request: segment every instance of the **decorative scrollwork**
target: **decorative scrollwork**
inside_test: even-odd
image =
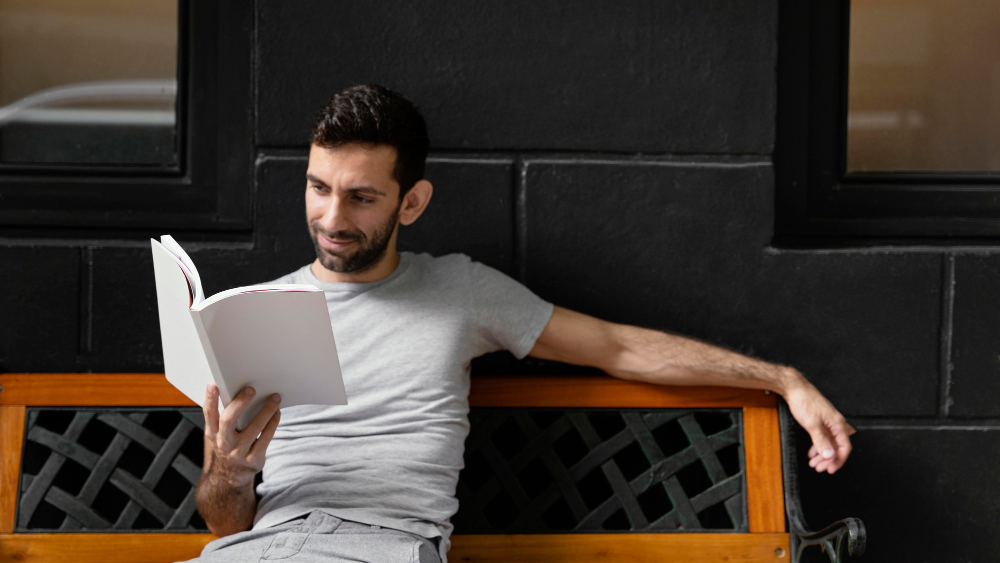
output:
[[[498,409],[474,409],[470,416],[472,424],[466,447],[466,466],[458,487],[460,508],[453,520],[458,533],[505,533],[618,530],[639,531],[747,531],[740,410],[697,411],[670,409],[651,411],[596,409],[536,410]]]
[[[205,531],[205,526],[195,511],[194,488],[201,474],[201,443],[204,425],[201,411],[197,409],[148,409],[141,411],[78,409],[29,409],[17,515],[17,531],[58,530],[62,531],[141,530]]]

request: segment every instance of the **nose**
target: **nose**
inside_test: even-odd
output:
[[[347,198],[334,194],[327,198],[323,212],[318,222],[321,227],[328,232],[332,233],[345,230],[350,230],[352,226],[349,215],[349,210]]]

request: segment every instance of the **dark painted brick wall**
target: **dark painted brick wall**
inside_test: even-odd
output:
[[[803,471],[800,483],[810,494],[804,495],[803,508],[813,528],[849,516],[862,518],[869,533],[868,550],[860,562],[995,562],[1000,549],[1000,536],[994,532],[1000,515],[995,492],[1000,489],[1000,475],[993,460],[1000,436],[995,426],[983,427],[964,422],[958,425],[873,423],[856,433],[853,460],[834,476],[819,476]],[[799,443],[800,451],[808,445],[804,432]],[[825,563],[829,561],[825,555],[809,559]]]
[[[568,0],[461,3],[422,0],[404,3],[265,0],[259,3],[258,142],[263,145],[299,145],[307,138],[310,119],[330,93],[353,84],[377,81],[407,94],[428,116],[434,147],[454,149],[555,149],[706,153],[769,153],[774,143],[776,3],[703,0],[697,3],[642,0],[584,3]]]
[[[960,256],[954,259],[955,276],[953,346],[953,357],[954,371],[951,377],[951,412],[957,416],[970,417],[1000,417],[1000,355],[997,350],[1000,339],[1000,255],[978,255],[974,256]]]
[[[524,256],[527,283],[543,297],[602,318],[682,333],[802,369],[848,414],[874,416],[934,415],[937,411],[938,365],[942,258],[936,254],[784,253],[766,250],[771,232],[773,175],[769,161],[718,159],[711,162],[606,160],[529,160],[525,161],[526,241]]]
[[[546,299],[609,319],[674,331],[800,368],[847,414],[858,429],[856,452],[845,470],[834,477],[803,474],[803,502],[813,526],[852,514],[864,518],[872,534],[867,561],[993,561],[998,547],[990,531],[1000,525],[1000,484],[992,467],[1000,444],[1000,253],[993,249],[935,249],[782,250],[773,248],[776,2],[678,1],[573,2],[557,0],[462,4],[420,0],[406,4],[262,0],[257,3],[254,232],[242,242],[187,243],[209,292],[272,279],[308,262],[314,254],[302,219],[307,134],[312,115],[329,94],[346,85],[375,80],[411,96],[427,115],[434,150],[427,169],[436,191],[427,214],[400,234],[402,248],[435,254],[462,252],[519,278]],[[141,240],[0,239],[0,369],[7,371],[156,371],[162,368],[149,249]],[[516,363],[501,353],[474,363],[477,373],[568,369],[540,362]]]
[[[81,295],[81,250],[77,248],[36,248],[0,247],[0,369],[7,371],[76,371],[81,338],[79,328],[81,324],[80,309],[87,300],[86,293]]]

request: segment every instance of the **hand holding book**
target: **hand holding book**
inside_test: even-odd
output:
[[[206,390],[203,410],[205,418],[205,436],[212,449],[212,464],[230,486],[239,487],[252,485],[255,475],[263,469],[267,447],[273,437],[280,419],[278,408],[280,401],[279,395],[273,394],[268,397],[260,411],[248,424],[244,431],[240,432],[235,428],[235,422],[256,395],[255,390],[251,387],[245,388],[221,413],[218,404],[218,388],[209,383]]]
[[[189,256],[168,234],[161,243],[151,239],[166,379],[195,402],[203,407],[206,384],[215,382],[223,406],[228,405],[237,393],[249,385],[256,389],[256,396],[238,419],[237,428],[246,428],[270,394],[280,393],[283,407],[307,404],[339,405],[347,403],[333,332],[323,292],[311,285],[263,285],[234,288],[205,298],[199,274]]]

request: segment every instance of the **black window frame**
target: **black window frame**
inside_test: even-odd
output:
[[[1000,173],[906,173],[902,172],[846,173],[847,94],[850,0],[779,0],[778,47],[778,109],[775,154],[776,190],[776,242],[794,244],[810,239],[898,239],[902,242],[965,239],[975,242],[990,237],[1000,237]]]
[[[250,198],[253,158],[253,49],[254,3],[243,0],[179,0],[177,128],[177,166],[164,167],[132,167],[0,164],[0,236],[88,236],[141,237],[167,230],[200,233],[249,231],[251,227]]]

